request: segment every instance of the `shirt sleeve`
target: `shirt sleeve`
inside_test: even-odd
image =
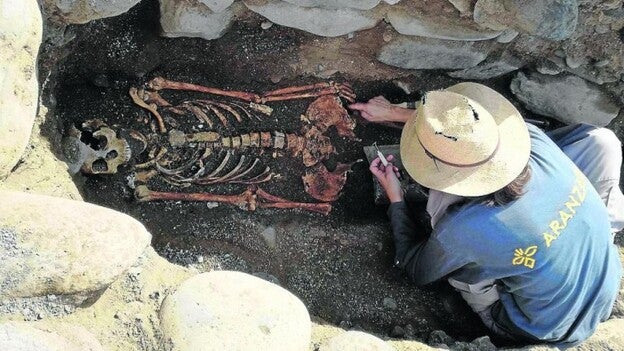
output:
[[[405,202],[391,203],[388,209],[395,246],[395,265],[400,268],[404,269],[409,277],[418,285],[424,285],[443,278],[454,271],[462,267],[467,262],[462,262],[458,255],[450,255],[439,242],[435,237],[435,231],[428,239],[416,226],[409,214],[409,211]]]

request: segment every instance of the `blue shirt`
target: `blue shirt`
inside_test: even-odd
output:
[[[548,342],[555,342],[562,346],[573,346],[591,335],[599,322],[608,318],[619,289],[621,270],[618,251],[612,240],[606,207],[589,181],[565,154],[538,128],[528,125],[531,138],[531,178],[522,197],[504,206],[489,206],[477,201],[471,201],[452,209],[437,223],[434,231],[429,238],[415,236],[413,224],[405,225],[407,210],[403,203],[392,204],[389,213],[391,217],[396,246],[397,261],[418,284],[425,284],[447,276],[469,284],[492,279],[499,285],[500,303],[492,310],[495,321],[503,328],[514,334]]]

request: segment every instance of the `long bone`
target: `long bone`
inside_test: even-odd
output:
[[[273,101],[281,101],[323,96],[324,95],[338,95],[350,102],[354,102],[355,95],[349,84],[343,84],[332,82],[326,82],[296,87],[285,88],[274,90],[262,95],[246,92],[225,90],[189,83],[173,81],[160,77],[156,77],[146,84],[149,89],[157,91],[166,89],[175,90],[182,90],[199,92],[222,96],[232,97],[242,100],[260,104]]]
[[[144,185],[140,185],[135,189],[135,194],[139,202],[160,201],[186,201],[215,202],[235,205],[247,210],[254,211],[258,208],[300,209],[308,211],[320,213],[326,215],[331,211],[332,207],[330,203],[307,203],[290,201],[270,194],[259,188],[254,187],[250,187],[242,193],[235,195],[224,195],[205,193],[191,193],[165,192],[153,191]]]

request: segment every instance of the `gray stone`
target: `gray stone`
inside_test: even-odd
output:
[[[435,330],[431,332],[427,341],[429,345],[445,345],[449,346],[456,342],[455,341],[455,340],[444,332],[445,331],[439,330]]]
[[[559,58],[555,56],[555,60],[551,59],[540,60],[536,65],[536,69],[539,73],[547,75],[555,75],[559,74],[563,72],[563,70],[560,66],[564,62]]]
[[[497,349],[495,345],[493,344],[488,336],[484,336],[476,339],[471,342],[471,344],[475,346],[477,350],[482,351],[496,351]]]
[[[514,71],[522,67],[524,63],[518,58],[509,54],[505,54],[498,58],[488,57],[485,61],[474,67],[458,71],[449,72],[448,75],[455,78],[480,80],[484,80],[494,78]]]
[[[511,29],[507,29],[501,33],[496,39],[497,42],[502,43],[509,43],[515,39],[519,34],[519,32],[515,30]]]
[[[228,8],[235,1],[233,0],[198,0],[202,3],[208,7],[211,11],[216,13],[221,12],[222,12]]]
[[[587,123],[599,126],[605,126],[618,115],[619,108],[609,95],[602,91],[599,86],[572,75],[551,76],[534,73],[527,75],[520,73],[513,80],[511,84],[511,90],[522,103],[530,110],[538,114],[554,118],[566,124]]]
[[[276,249],[277,247],[277,234],[275,228],[271,227],[266,227],[260,234],[264,240],[267,246],[272,249]]]
[[[0,79],[1,83],[0,88],[0,181],[7,177],[22,155],[28,143],[37,111],[38,93],[38,87],[36,69],[38,52],[42,34],[42,17],[36,0],[0,0],[0,8],[2,12],[0,16]]]
[[[403,2],[392,7],[387,11],[386,18],[399,34],[441,39],[470,41],[487,40],[500,36],[501,32],[484,29],[474,24],[472,20],[455,17],[446,14],[434,12],[427,12],[425,9],[416,7],[412,2]]]
[[[382,303],[383,303],[384,308],[391,310],[395,310],[399,307],[398,306],[396,302],[393,298],[387,297],[385,298],[384,298]]]
[[[175,293],[166,297],[160,312],[161,327],[169,350],[176,351],[267,350],[301,351],[309,348],[311,336],[311,324],[309,315],[303,303],[292,294],[284,289],[261,279],[244,273],[231,271],[213,271],[192,277],[181,284]]]
[[[578,22],[578,5],[576,0],[477,0],[474,11],[474,18],[477,23],[491,29],[498,30],[510,28],[546,39],[555,40],[561,40],[569,38],[575,30]]]
[[[384,341],[372,335],[358,331],[349,331],[338,335],[330,339],[325,343],[320,346],[319,351],[356,351],[360,350],[381,351],[396,351],[396,349]]]
[[[42,326],[38,323],[12,322],[0,323],[0,350],[17,351],[104,351],[103,347],[95,338],[95,337],[82,327],[59,323],[54,327],[58,330],[50,330]]]
[[[470,0],[448,0],[460,13],[463,16],[467,16],[471,15],[472,11],[472,1]]]
[[[141,0],[115,0],[117,1],[104,0],[43,0],[45,12],[49,14],[56,14],[63,22],[72,24],[85,23],[97,19],[116,16],[125,13],[132,7],[137,4]]]
[[[306,7],[316,7],[320,8],[333,9],[350,8],[362,10],[369,10],[373,8],[379,4],[382,0],[285,0],[285,1],[295,5]]]
[[[379,61],[389,65],[407,69],[464,69],[476,66],[487,57],[488,46],[472,42],[450,41],[435,39],[400,36],[384,45],[377,57]]]
[[[379,18],[375,14],[365,11],[347,8],[337,9],[311,8],[298,6],[287,2],[276,0],[245,0],[244,3],[249,9],[265,17],[269,20],[277,24],[302,30],[321,36],[330,37],[335,37],[345,35],[352,32],[371,28],[378,24]]]
[[[120,275],[133,264],[149,244],[151,236],[139,222],[124,214],[102,207],[82,202],[51,197],[14,192],[0,191],[0,299],[33,297],[51,294],[71,296],[76,296],[76,303],[94,295],[110,285]]]
[[[567,66],[573,69],[577,68],[586,63],[584,59],[573,57],[575,56],[566,56],[565,61]]]
[[[160,21],[164,37],[198,37],[210,40],[220,38],[229,28],[235,15],[241,10],[241,7],[236,5],[228,7],[220,12],[214,12],[209,7],[202,3],[198,2],[191,2],[184,0],[160,0]]]

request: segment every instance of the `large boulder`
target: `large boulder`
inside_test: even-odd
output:
[[[237,3],[231,6],[225,6],[227,3],[215,1],[190,2],[185,0],[160,0],[160,20],[163,36],[168,37],[198,37],[209,40],[216,39],[222,36],[229,28],[236,15],[243,8]]]
[[[4,180],[18,161],[28,143],[36,113],[38,102],[38,87],[36,63],[42,36],[42,19],[38,4],[36,0],[0,0],[0,83],[0,147],[0,180]]]
[[[474,12],[474,19],[478,24],[496,30],[510,28],[546,39],[555,40],[561,40],[569,38],[575,30],[578,22],[578,7],[577,0],[478,0],[475,5]]]
[[[555,76],[532,73],[528,75],[519,73],[511,82],[511,90],[520,101],[532,112],[545,116],[554,118],[566,124],[585,123],[601,126],[605,126],[618,115],[620,109],[616,102],[597,85],[572,75],[559,75]]]
[[[149,244],[152,237],[139,222],[126,215],[103,207],[81,202],[45,196],[6,191],[1,191],[0,196],[0,299],[36,297],[51,294],[77,297],[77,303],[108,287],[116,278],[133,264]]]
[[[0,350],[13,351],[103,351],[105,350],[90,332],[81,327],[73,325],[61,324],[56,325],[55,330],[43,327],[38,323],[12,322],[0,323]]]
[[[141,0],[117,0],[113,1],[107,0],[74,0],[70,1],[64,0],[42,0],[44,9],[48,16],[53,16],[64,23],[73,24],[86,23],[90,21],[102,18],[117,16],[126,12]]]
[[[445,3],[441,3],[434,6],[418,0],[408,0],[391,7],[387,12],[386,18],[399,34],[453,40],[463,40],[467,41],[486,40],[494,38],[501,34],[501,32],[486,29],[478,26],[470,19],[460,17],[449,2],[444,8]]]
[[[329,340],[319,348],[319,351],[357,351],[361,350],[374,351],[396,351],[396,349],[389,344],[374,336],[360,331],[349,331],[334,337]]]
[[[321,36],[330,37],[336,37],[357,31],[371,28],[375,26],[380,19],[375,13],[350,8],[332,9],[298,6],[285,1],[275,0],[245,0],[245,5],[251,10],[277,24],[302,30]]]
[[[214,271],[198,275],[189,279],[180,285],[176,292],[165,299],[160,313],[162,330],[165,337],[165,349],[179,351],[264,350],[300,351],[309,349],[311,334],[311,323],[307,310],[301,301],[285,289],[256,277],[244,273],[231,271]]]
[[[377,57],[379,61],[392,66],[408,69],[464,69],[476,66],[487,57],[488,49],[487,43],[480,43],[442,40],[427,38],[400,36],[384,45]]]

